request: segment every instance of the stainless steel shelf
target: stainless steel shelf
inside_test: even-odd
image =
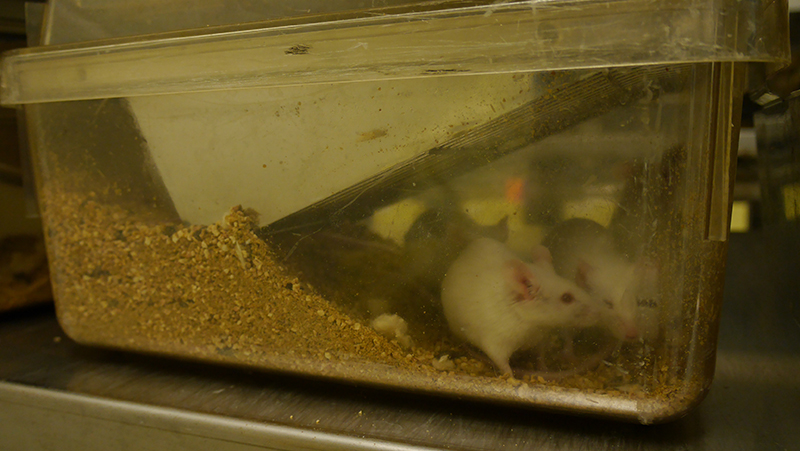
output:
[[[333,382],[84,347],[71,342],[60,329],[50,306],[0,315],[0,450],[138,449],[245,450],[271,450],[562,449],[660,450],[671,449],[740,450],[800,450],[800,361],[800,299],[795,268],[785,263],[784,249],[768,232],[731,235],[716,379],[706,400],[687,417],[665,425],[643,426],[342,384]]]

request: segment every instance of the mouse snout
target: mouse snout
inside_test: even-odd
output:
[[[640,334],[638,328],[634,323],[628,322],[622,322],[619,324],[618,335],[622,338],[629,340],[634,340],[639,338]]]
[[[632,325],[626,329],[625,334],[625,338],[629,340],[634,340],[638,338],[639,336],[639,332],[637,328]]]

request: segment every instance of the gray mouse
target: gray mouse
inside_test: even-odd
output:
[[[559,327],[589,327],[599,320],[600,308],[589,294],[572,282],[556,274],[549,251],[541,245],[534,248],[531,262],[522,261],[501,243],[489,238],[481,238],[472,242],[449,267],[442,283],[441,301],[447,322],[453,334],[480,348],[503,374],[513,374],[509,361],[512,354],[519,350],[535,348],[547,334]]]

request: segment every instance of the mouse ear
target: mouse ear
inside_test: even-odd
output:
[[[544,262],[552,264],[553,260],[551,253],[548,248],[542,245],[536,245],[531,251],[532,262],[536,263],[537,262]]]
[[[578,260],[577,270],[575,276],[575,283],[581,288],[588,291],[592,291],[589,282],[589,275],[594,269],[591,264],[582,259]]]
[[[516,302],[532,300],[538,296],[541,286],[540,282],[528,265],[517,259],[509,261],[511,272],[510,284]]]

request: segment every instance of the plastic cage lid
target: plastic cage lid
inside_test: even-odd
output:
[[[784,63],[790,61],[787,0],[609,0],[451,1],[447,0],[320,15],[294,17],[233,26],[215,27],[83,43],[36,47],[8,52],[2,60],[0,103],[7,105],[289,85],[585,68],[722,61]]]

